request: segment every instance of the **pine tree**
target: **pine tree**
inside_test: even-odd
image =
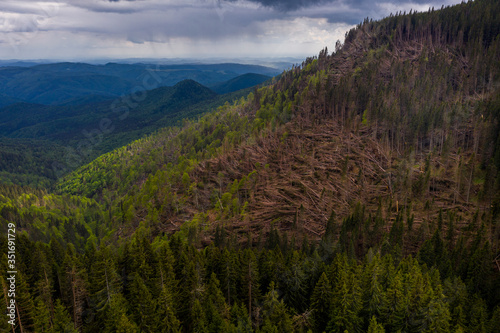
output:
[[[368,330],[367,332],[370,333],[385,333],[385,331],[383,325],[378,323],[376,317],[374,316],[372,316],[369,323]]]
[[[305,287],[306,279],[304,271],[302,267],[302,261],[298,251],[293,251],[285,266],[285,270],[278,281],[283,290],[283,299],[288,306],[293,307],[299,314],[305,310],[306,297],[305,293],[306,291]]]
[[[356,275],[362,273],[357,271],[355,272],[349,272],[350,267],[348,266],[344,268],[340,268],[337,272],[337,278],[333,285],[333,297],[331,319],[327,327],[327,331],[339,332],[343,332],[346,330],[356,332],[361,328],[362,323],[359,314],[362,307],[362,295],[357,280]]]
[[[137,273],[133,275],[129,290],[130,290],[130,295],[129,297],[134,320],[138,325],[141,332],[153,332],[156,325],[155,318],[155,312],[154,299],[151,293],[141,277]]]
[[[204,299],[203,304],[205,311],[208,324],[208,328],[210,332],[218,332],[222,331],[225,325],[224,321],[229,319],[229,309],[226,303],[223,295],[219,287],[220,284],[214,272],[211,276],[206,290]]]
[[[231,323],[235,328],[237,332],[244,332],[249,333],[253,332],[252,328],[252,324],[248,315],[246,308],[243,304],[240,305],[237,303],[231,307]]]
[[[34,323],[33,321],[35,308],[32,297],[29,291],[29,287],[26,281],[25,275],[20,272],[16,275],[16,299],[15,297],[16,305],[16,311],[17,323],[19,326],[21,331],[29,331],[33,329]]]
[[[382,268],[379,255],[374,255],[365,266],[363,277],[363,301],[364,305],[363,308],[364,318],[373,318],[375,317],[380,318],[387,312],[387,303],[386,294],[383,287],[381,279],[382,272]]]
[[[283,301],[278,300],[278,293],[275,288],[274,282],[271,282],[268,293],[264,296],[262,309],[263,313],[262,315],[264,322],[264,327],[268,326],[276,327],[279,332],[292,332],[292,321],[290,316]],[[265,325],[267,321],[269,324]]]
[[[108,333],[115,332],[121,327],[137,327],[137,325],[132,321],[132,317],[127,314],[128,310],[128,302],[121,293],[113,295],[110,300],[109,305],[103,310],[101,320],[104,324],[104,332]]]
[[[36,303],[35,313],[34,318],[34,331],[37,332],[49,332],[51,328],[51,315],[49,310],[45,304],[41,299],[38,299]]]
[[[469,316],[469,321],[468,330],[471,332],[483,333],[487,332],[488,324],[488,317],[487,308],[485,303],[482,299],[475,295],[471,301],[470,311]]]
[[[222,252],[221,259],[221,289],[229,305],[231,305],[237,298],[238,267],[238,262],[236,257],[234,251],[229,252],[226,247]]]
[[[321,276],[314,289],[313,293],[311,297],[311,304],[312,316],[314,324],[316,331],[321,332],[325,331],[327,325],[330,319],[331,308],[332,294],[331,286],[326,273],[323,272]]]
[[[401,271],[397,271],[397,272],[391,279],[388,286],[387,291],[387,313],[385,322],[388,324],[386,326],[390,332],[391,331],[397,332],[398,330],[402,330],[405,326],[408,304],[408,300],[404,290],[402,274]]]
[[[177,292],[176,302],[177,316],[185,330],[192,331],[192,324],[194,320],[194,308],[195,300],[199,302],[201,307],[202,292],[204,289],[203,282],[201,276],[201,267],[200,263],[196,262],[196,258],[189,259],[188,255],[183,251],[179,261],[182,266],[182,270],[178,278],[179,282],[179,289]],[[194,256],[193,254],[189,254],[189,256]]]
[[[121,292],[121,283],[111,249],[107,247],[99,250],[95,255],[92,265],[90,267],[89,278],[89,291],[97,307],[97,311],[102,311],[109,305],[112,297],[116,294]]]
[[[66,308],[59,299],[56,302],[54,310],[54,324],[53,322],[52,332],[62,332],[75,333],[79,332],[75,328],[70,316]]]
[[[428,310],[426,312],[425,322],[424,326],[427,328],[423,332],[434,332],[441,333],[450,332],[450,319],[451,319],[447,304],[446,305],[442,299],[437,298],[430,301],[428,306]]]
[[[70,307],[73,321],[77,330],[83,325],[82,318],[84,308],[84,304],[87,293],[85,282],[87,279],[87,275],[85,270],[82,266],[75,252],[75,248],[69,245],[61,268],[60,277],[63,288],[61,292],[64,297],[63,299]]]
[[[129,318],[124,314],[122,314],[119,318],[117,322],[116,331],[116,333],[136,333],[140,332],[139,329],[135,323],[129,320]]]
[[[191,323],[192,331],[192,332],[197,333],[204,333],[208,332],[208,327],[205,315],[205,312],[199,300],[195,299],[193,304],[192,313],[193,322]]]
[[[158,307],[157,305],[155,316],[156,314],[155,324],[156,322],[156,332],[167,333],[181,333],[180,323],[175,314],[174,303],[172,297],[168,288],[163,286],[157,301]]]
[[[257,262],[254,252],[249,249],[243,251],[241,262],[242,262],[241,269],[241,274],[240,280],[241,282],[243,299],[246,303],[248,307],[248,312],[251,319],[254,304],[258,304],[259,298],[260,298],[259,273]]]

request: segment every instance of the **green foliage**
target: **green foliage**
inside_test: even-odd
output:
[[[446,332],[457,329],[488,332],[497,319],[498,308],[489,307],[484,299],[476,293],[492,276],[487,274],[482,282],[474,279],[474,284],[464,284],[458,276],[459,267],[452,267],[446,279],[441,278],[436,267],[439,263],[421,263],[410,256],[398,261],[390,253],[382,257],[371,249],[365,257],[350,259],[346,253],[332,255],[332,262],[326,265],[316,252],[308,254],[282,248],[281,242],[272,249],[247,248],[221,243],[219,247],[209,246],[200,252],[187,242],[182,242],[178,235],[171,237],[157,236],[152,238],[149,230],[142,225],[133,237],[119,243],[117,247],[96,247],[89,243],[84,253],[74,252],[70,243],[65,248],[54,240],[48,245],[19,236],[19,261],[27,263],[35,252],[46,253],[52,260],[21,266],[18,298],[22,322],[25,327],[75,330],[74,318],[88,318],[80,322],[82,331],[164,332],[197,331],[203,332],[270,331],[302,332],[310,329],[314,332],[333,331],[413,331]],[[435,234],[429,241],[433,249],[439,248],[439,240]],[[418,258],[426,258],[427,247],[423,247]],[[82,295],[88,295],[88,302],[78,303]],[[463,250],[467,259],[467,251],[477,251],[472,248]],[[49,314],[54,303],[54,318]],[[44,292],[47,279],[50,288]],[[46,264],[49,272],[42,272]],[[300,288],[293,289],[297,282]]]
[[[254,89],[248,97],[232,105],[228,103],[194,121],[185,120],[181,127],[164,129],[103,155],[58,182],[58,194],[16,186],[0,186],[0,220],[4,230],[8,223],[16,222],[19,271],[19,319],[26,331],[45,329],[90,332],[324,332],[405,332],[492,331],[498,326],[499,276],[494,264],[498,250],[497,147],[486,148],[486,132],[497,140],[497,100],[493,98],[479,108],[481,96],[491,95],[499,73],[496,58],[498,47],[498,2],[483,0],[426,13],[397,14],[378,22],[366,21],[348,33],[344,44],[331,56],[325,51],[284,73],[273,85]],[[184,99],[199,91],[201,100],[211,94],[192,82],[184,82],[174,90],[165,89],[154,92],[166,106],[197,110]],[[319,136],[326,147],[338,132],[348,153],[318,167],[306,161],[322,147],[303,148]],[[294,201],[283,195],[280,207],[269,206],[267,190],[284,194],[288,189],[270,176],[291,170],[302,179],[286,179],[296,191]],[[360,196],[342,193],[350,183],[360,192],[387,193],[386,197]],[[481,195],[475,196],[472,184],[476,172],[485,177]],[[312,230],[302,216],[312,210],[320,228]],[[34,166],[28,153],[11,152],[14,160]],[[285,166],[288,149],[298,146],[295,165]],[[324,121],[332,131],[304,131],[305,124],[318,129]],[[301,180],[317,179],[322,187],[309,189]],[[146,108],[160,124],[164,119],[154,112],[157,100]],[[473,206],[479,212],[470,220],[460,220]],[[262,205],[273,213],[271,218],[257,216]],[[453,174],[440,183],[435,176],[439,172]],[[6,231],[0,238],[0,247],[7,247]],[[447,203],[440,213],[434,199]],[[339,183],[322,181],[334,174]],[[419,196],[430,196],[424,209]],[[350,149],[357,140],[363,149]],[[12,172],[16,163],[3,163]],[[363,140],[358,140],[360,132],[369,132]],[[296,238],[305,245],[298,252]],[[361,162],[376,159],[375,164]]]
[[[52,330],[54,332],[68,332],[73,333],[79,331],[74,327],[74,323],[71,320],[71,318],[65,306],[58,299],[55,304],[54,313],[54,320]]]

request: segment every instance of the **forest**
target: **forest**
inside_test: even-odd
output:
[[[333,51],[327,48],[272,81],[195,118],[183,120],[179,126],[163,128],[102,155],[57,180],[54,186],[27,187],[22,184],[0,184],[1,249],[2,313],[8,313],[7,227],[16,225],[16,326],[1,320],[1,329],[7,332],[457,332],[497,332],[500,325],[500,2],[492,0],[478,0],[424,12],[396,13],[377,22],[368,18],[346,34],[344,43],[337,42]]]

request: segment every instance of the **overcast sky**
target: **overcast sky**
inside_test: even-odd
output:
[[[437,9],[444,5],[459,3],[460,0],[260,0],[57,0],[50,1],[16,0],[0,0],[0,59],[39,59],[80,60],[100,58],[170,58],[251,57],[302,57],[316,55],[325,45],[333,49],[337,39],[343,40],[346,31],[367,17],[378,19],[398,11],[418,10],[423,11],[433,6]]]

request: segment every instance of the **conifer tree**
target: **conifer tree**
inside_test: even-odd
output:
[[[294,308],[300,313],[305,310],[306,301],[305,288],[306,280],[304,271],[302,267],[299,252],[294,250],[286,263],[285,269],[278,282],[283,290],[283,299],[287,305]]]
[[[52,332],[61,332],[76,333],[79,331],[75,329],[74,324],[71,319],[71,317],[66,308],[59,299],[55,302],[54,315],[54,321],[52,329]]]
[[[29,286],[24,275],[20,271],[16,276],[16,288],[15,292],[16,310],[17,323],[22,331],[29,331],[33,329],[34,323],[33,321],[35,308],[32,297],[29,291]]]
[[[387,327],[389,331],[396,331],[404,329],[406,320],[408,304],[408,300],[404,290],[403,280],[402,276],[401,271],[398,270],[396,274],[390,278],[389,284],[387,290],[387,313],[385,322],[387,323]]]
[[[258,303],[260,297],[259,272],[256,258],[254,253],[251,249],[247,249],[243,251],[241,261],[241,276],[240,281],[242,288],[242,298],[246,303],[248,307],[248,312],[251,319],[254,305]]]
[[[238,271],[239,267],[237,258],[235,255],[234,251],[229,252],[225,247],[220,258],[221,264],[221,289],[229,305],[230,305],[237,300],[237,293]]]
[[[362,323],[359,316],[359,313],[362,307],[362,296],[355,273],[349,272],[349,266],[341,269],[337,272],[337,278],[333,285],[333,297],[331,319],[327,327],[327,331],[342,332],[346,330],[355,332],[361,328]]]
[[[106,307],[103,311],[102,317],[102,321],[104,324],[104,333],[113,332],[117,331],[120,326],[125,327],[134,327],[138,329],[136,323],[132,321],[132,316],[128,315],[128,303],[122,294],[118,293],[113,296],[110,300],[109,306]]]
[[[311,304],[312,316],[314,324],[315,329],[317,332],[321,332],[325,331],[327,325],[330,319],[331,310],[332,294],[331,286],[327,276],[324,271],[321,276],[314,289],[313,293],[311,297]]]
[[[139,329],[144,332],[154,332],[156,323],[154,319],[155,315],[154,299],[151,293],[141,277],[137,273],[132,276],[132,281],[129,288],[130,296],[130,302],[134,320],[138,325]]]
[[[208,332],[208,328],[207,321],[205,314],[205,312],[199,300],[195,299],[193,304],[192,315],[192,319],[193,321],[190,326],[192,327],[192,332],[197,333],[204,333]]]
[[[34,319],[34,331],[37,332],[50,332],[51,326],[51,315],[49,310],[45,304],[41,299],[38,299],[36,303]]]
[[[379,255],[374,255],[364,268],[363,281],[363,309],[364,317],[373,319],[373,317],[381,318],[383,314],[387,311],[387,305],[386,294],[381,280],[382,268]]]
[[[376,317],[374,316],[372,316],[369,323],[368,330],[367,332],[370,333],[385,333],[385,331],[383,325],[378,323]]]
[[[236,303],[231,307],[230,317],[231,315],[231,322],[232,326],[236,329],[236,332],[244,332],[249,333],[253,332],[252,328],[252,324],[249,317],[245,305]]]
[[[139,329],[135,323],[129,320],[129,318],[124,314],[123,314],[117,319],[116,333],[138,333]]]
[[[271,282],[268,293],[263,297],[263,308],[262,306],[264,324],[263,331],[266,326],[270,329],[272,327],[276,327],[278,330],[278,332],[292,332],[292,322],[291,318],[283,301],[278,300],[278,293],[275,287],[274,282]]]
[[[116,265],[110,248],[106,247],[96,252],[92,265],[90,267],[89,278],[89,291],[97,307],[97,311],[103,311],[109,304],[112,297],[116,294],[121,292],[121,283],[119,275],[118,276]]]
[[[206,312],[206,316],[208,324],[208,328],[210,332],[217,332],[222,331],[225,325],[225,320],[229,320],[229,309],[226,303],[223,295],[219,287],[220,283],[215,274],[216,273],[212,273],[208,284],[206,290],[204,300],[202,304]]]

